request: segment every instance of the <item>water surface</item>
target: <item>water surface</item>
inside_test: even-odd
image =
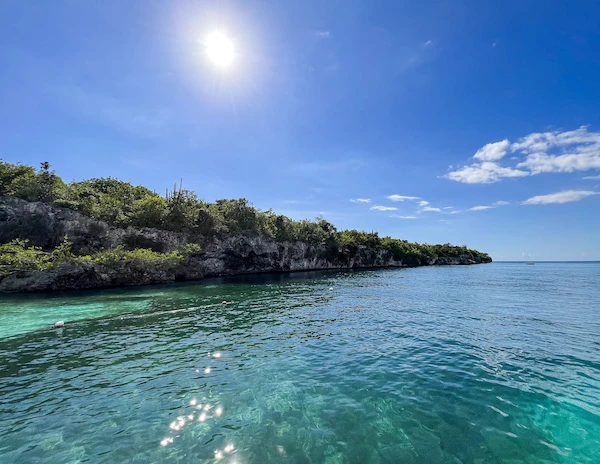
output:
[[[43,296],[0,297],[0,462],[13,463],[195,463],[200,462],[245,463],[600,463],[600,263],[551,263],[532,266],[516,263],[495,263],[490,265],[244,277],[190,284]],[[66,320],[64,329],[51,329],[52,322]]]

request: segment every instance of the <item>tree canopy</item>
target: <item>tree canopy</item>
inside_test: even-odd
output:
[[[450,257],[464,255],[485,258],[489,255],[465,247],[446,244],[431,245],[414,243],[389,237],[380,237],[377,232],[368,232],[353,230],[338,231],[335,226],[322,218],[298,221],[275,213],[271,210],[263,211],[256,208],[246,199],[222,199],[212,203],[200,200],[194,192],[175,185],[172,191],[167,190],[164,197],[143,186],[138,186],[110,177],[65,183],[50,167],[49,163],[43,162],[38,170],[31,166],[8,163],[0,160],[0,196],[12,196],[31,201],[40,201],[75,210],[94,218],[122,227],[130,226],[139,228],[148,227],[188,233],[207,238],[220,237],[239,234],[264,236],[279,241],[301,241],[324,247],[334,255],[353,257],[361,247],[377,250],[388,250],[396,260],[403,260],[408,264],[415,263],[424,258],[439,256]]]

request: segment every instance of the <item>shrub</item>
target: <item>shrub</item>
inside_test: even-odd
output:
[[[0,275],[5,276],[17,272],[43,269],[46,266],[50,259],[49,255],[41,250],[41,248],[28,245],[29,241],[21,239],[16,239],[7,243],[0,245]]]
[[[463,246],[418,244],[388,237],[381,238],[377,233],[353,230],[338,231],[331,223],[322,218],[297,221],[270,211],[260,211],[244,198],[229,200],[223,199],[210,203],[199,200],[194,192],[175,185],[172,192],[167,191],[164,198],[144,187],[138,186],[112,178],[99,178],[66,184],[51,169],[46,161],[38,172],[31,166],[7,163],[0,160],[0,195],[16,196],[31,201],[52,202],[58,206],[74,209],[94,218],[119,226],[150,227],[202,235],[208,238],[238,234],[257,235],[281,241],[302,241],[325,249],[328,258],[354,257],[361,247],[388,252],[397,260],[414,265],[429,257],[469,255],[473,257],[488,258],[487,254]],[[127,244],[133,248],[143,246],[136,256],[122,249],[102,252],[90,259],[109,260],[135,260],[146,262],[167,263],[176,258],[146,248],[153,245],[139,240],[135,234]],[[91,231],[90,235],[97,235],[103,231]],[[68,258],[62,257],[50,261],[55,262]],[[67,252],[66,247],[57,253]]]

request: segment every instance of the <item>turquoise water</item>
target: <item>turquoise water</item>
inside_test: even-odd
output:
[[[435,463],[600,463],[600,263],[551,263],[534,265],[495,263],[490,265],[244,277],[191,284],[46,296],[0,297],[0,463],[11,463]],[[51,329],[50,324],[61,319],[67,322],[63,329]]]

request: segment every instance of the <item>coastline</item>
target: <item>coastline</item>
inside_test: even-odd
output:
[[[463,246],[441,245],[423,245],[362,232],[350,231],[351,242],[343,242],[345,231],[337,232],[330,223],[299,223],[298,227],[310,227],[322,235],[317,239],[283,239],[250,230],[220,234],[204,235],[194,231],[173,231],[155,228],[121,227],[89,217],[78,211],[42,202],[30,202],[12,197],[0,197],[0,243],[4,248],[5,265],[0,266],[0,293],[29,293],[125,287],[200,280],[208,277],[304,271],[397,268],[443,265],[468,265],[492,262],[488,255]]]
[[[417,265],[411,265],[400,263],[338,265],[331,263],[325,266],[282,268],[267,267],[263,269],[255,268],[222,269],[218,272],[201,272],[210,265],[209,260],[199,260],[191,267],[174,272],[140,266],[129,263],[108,267],[92,262],[66,262],[53,269],[47,269],[6,277],[0,281],[0,294],[31,293],[41,293],[116,288],[200,281],[206,278],[248,275],[273,274],[287,274],[305,272],[410,268],[434,266],[447,266],[485,264],[493,261],[462,256],[454,258],[441,257],[429,258]]]

